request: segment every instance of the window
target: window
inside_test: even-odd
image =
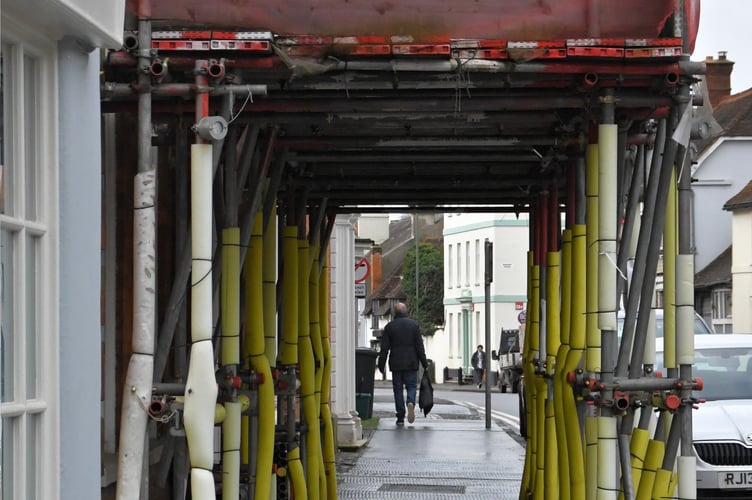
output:
[[[481,321],[481,311],[475,311],[475,325],[476,345],[480,345],[485,344],[485,328],[481,329],[482,324]],[[488,350],[488,346],[486,346],[486,350]]]
[[[732,320],[732,294],[730,288],[718,288],[713,290],[712,295],[713,299],[712,306],[712,328],[717,333],[730,333],[733,327]]]
[[[53,329],[48,326],[43,297],[52,287],[47,281],[52,273],[44,257],[52,255],[43,203],[52,198],[43,171],[53,172],[54,120],[45,119],[43,113],[54,116],[55,103],[53,90],[54,48],[42,48],[13,37],[4,27],[0,54],[0,360],[3,380],[0,384],[0,414],[2,423],[0,489],[0,500],[45,498],[56,494],[58,467],[53,456],[57,456],[54,428],[53,412],[47,410],[52,391],[47,385],[55,372],[48,362],[55,345]],[[50,337],[41,339],[41,331]],[[43,444],[54,447],[43,450]]]
[[[454,357],[454,353],[451,348],[454,343],[454,334],[455,336],[454,327],[454,317],[453,313],[448,313],[448,320],[446,324],[446,327],[448,335],[448,339],[449,351],[448,356],[450,359]]]
[[[462,260],[461,243],[457,242],[457,267],[456,272],[457,286],[461,288],[462,282],[461,276],[462,266]]]
[[[480,274],[481,264],[480,241],[481,240],[477,239],[475,241],[475,284],[478,285],[480,284]]]
[[[466,266],[465,275],[465,286],[469,286],[470,279],[471,275],[471,270],[470,247],[470,243],[468,240],[465,245],[465,262]]]
[[[453,247],[450,243],[448,246],[448,254],[447,261],[448,265],[447,276],[447,287],[451,289],[452,288],[453,272],[453,257],[452,259],[453,254],[452,249],[453,251]]]

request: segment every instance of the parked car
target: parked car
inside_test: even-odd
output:
[[[516,329],[502,330],[500,336],[499,350],[492,350],[492,359],[498,361],[497,379],[500,392],[505,393],[508,389],[514,393],[518,392],[519,385],[519,381],[522,375],[522,359],[520,347],[524,341],[525,324]]]
[[[714,333],[704,319],[695,311],[695,334],[710,334]],[[656,338],[663,338],[663,314],[664,312],[662,308],[658,308],[654,310],[656,323],[655,327],[656,333]],[[617,328],[618,336],[621,337],[624,322],[625,314],[623,310],[617,312]]]
[[[525,398],[525,385],[524,376],[521,374],[518,381],[518,403],[520,423],[520,436],[526,437]],[[698,337],[712,334],[713,332],[701,316],[695,312],[695,333]],[[662,339],[663,335],[663,309],[655,309],[656,329],[656,339]],[[624,311],[620,310],[617,315],[617,333],[620,338],[623,327],[624,319]],[[752,475],[749,480],[752,484]]]
[[[752,334],[727,334],[723,335],[695,335],[695,363],[692,375],[702,378],[704,386],[702,391],[696,393],[697,397],[705,400],[693,414],[693,445],[697,460],[697,499],[752,498]],[[656,339],[657,353],[662,353],[663,340]],[[656,369],[662,369],[662,356],[657,356]]]

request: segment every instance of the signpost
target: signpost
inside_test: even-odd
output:
[[[355,264],[354,273],[354,287],[355,297],[362,298],[366,296],[366,281],[370,274],[370,263],[367,258],[363,257]]]

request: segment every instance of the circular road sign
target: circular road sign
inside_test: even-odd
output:
[[[518,322],[521,324],[525,324],[526,322],[526,310],[523,310],[519,312],[518,317]]]
[[[370,274],[370,264],[367,258],[363,257],[355,264],[354,273],[354,283],[363,283],[367,279]]]

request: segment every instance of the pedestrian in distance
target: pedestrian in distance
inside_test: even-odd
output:
[[[408,316],[407,306],[400,302],[393,306],[393,319],[385,326],[381,340],[381,349],[379,354],[378,365],[379,370],[384,373],[388,356],[393,388],[396,414],[396,425],[404,425],[405,415],[409,424],[414,422],[419,363],[425,370],[427,366],[427,360],[423,341],[418,322]]]
[[[471,358],[471,364],[474,370],[473,379],[478,388],[480,388],[484,379],[485,365],[486,362],[485,357],[485,353],[483,349],[483,345],[478,345],[476,350],[473,354]]]

